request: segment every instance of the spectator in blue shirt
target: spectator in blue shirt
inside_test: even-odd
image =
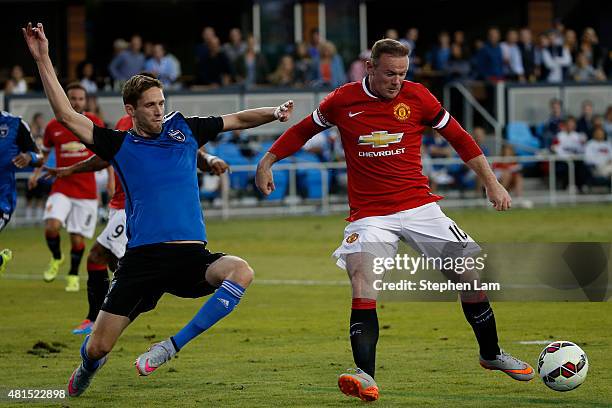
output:
[[[117,82],[123,82],[142,71],[143,71],[145,63],[145,57],[141,51],[142,45],[142,38],[138,35],[133,35],[130,41],[129,48],[121,52],[111,61],[109,68],[112,78]]]
[[[503,59],[502,50],[499,44],[500,34],[499,30],[496,28],[490,28],[488,32],[488,40],[482,48],[478,52],[476,59],[478,74],[481,79],[496,80],[503,79]]]
[[[178,76],[178,70],[174,61],[167,56],[163,45],[159,43],[153,46],[153,57],[146,61],[145,66],[145,71],[149,72],[157,76],[158,79],[162,82],[165,87],[170,87],[176,80]]]
[[[427,56],[427,62],[433,70],[438,71],[446,71],[451,56],[450,43],[450,37],[448,33],[443,31],[439,34],[438,39],[439,43]]]

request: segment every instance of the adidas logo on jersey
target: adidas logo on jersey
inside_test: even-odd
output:
[[[227,299],[217,298],[218,301],[222,303],[225,307],[225,308],[229,308],[229,301]]]

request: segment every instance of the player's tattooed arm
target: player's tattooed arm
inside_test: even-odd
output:
[[[93,123],[85,116],[78,113],[72,108],[68,99],[61,86],[55,73],[53,65],[49,56],[49,44],[45,34],[43,25],[39,23],[34,27],[31,22],[26,27],[22,29],[25,41],[37,65],[46,95],[54,112],[55,117],[58,121],[69,129],[82,141],[89,144],[93,144]]]
[[[285,122],[289,119],[293,111],[293,101],[290,100],[277,107],[267,107],[250,109],[222,116],[224,125],[222,130],[226,131],[238,129],[246,129],[255,127],[277,120]]]
[[[87,159],[66,167],[52,168],[44,166],[44,168],[47,172],[46,178],[55,177],[60,178],[72,175],[72,174],[98,171],[109,167],[110,163],[102,159],[96,155],[94,155]]]
[[[473,170],[482,182],[485,187],[488,199],[497,211],[504,211],[510,209],[512,200],[509,194],[503,186],[499,183],[488,162],[483,154],[482,154],[473,158],[466,163],[469,168]]]

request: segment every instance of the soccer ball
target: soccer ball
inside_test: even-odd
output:
[[[568,341],[555,341],[544,348],[539,357],[538,362],[538,372],[545,385],[556,391],[569,391],[574,389],[581,385],[586,378],[589,366],[588,359],[585,352],[577,345]]]

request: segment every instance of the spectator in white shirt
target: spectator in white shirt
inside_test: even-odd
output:
[[[525,79],[525,72],[522,58],[521,51],[518,45],[518,32],[512,28],[506,34],[506,41],[501,43],[500,46],[502,50],[502,54],[504,63],[504,73],[508,79],[524,81]]]
[[[584,152],[584,147],[586,140],[586,135],[576,131],[576,119],[570,115],[564,122],[560,132],[557,134],[555,142],[552,147],[557,156],[563,158],[568,158],[575,155],[582,155]],[[569,170],[567,161],[556,161],[556,171],[558,180],[562,189],[567,188],[569,179]],[[586,176],[586,169],[582,160],[572,160],[574,165],[574,172],[576,185],[581,193]]]
[[[606,137],[604,130],[601,128],[596,128],[593,132],[593,139],[587,142],[585,148],[585,155],[584,160],[587,165],[590,166],[595,177],[604,177],[608,178],[612,176],[612,144]]]

